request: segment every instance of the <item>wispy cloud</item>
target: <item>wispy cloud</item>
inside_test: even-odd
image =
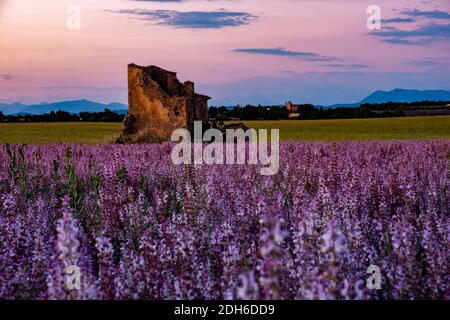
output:
[[[365,64],[338,64],[334,63],[336,64],[325,64],[321,66],[323,66],[333,68],[341,68],[346,69],[344,68],[351,69],[359,69],[368,68],[369,66]]]
[[[421,26],[411,30],[404,30],[397,28],[391,28],[388,30],[382,30],[373,32],[370,34],[383,38],[384,42],[397,44],[418,45],[426,45],[436,41],[442,40],[446,41],[450,40],[450,24],[430,24]]]
[[[409,64],[414,66],[423,67],[437,67],[442,68],[442,67],[446,68],[450,67],[450,59],[445,57],[432,57],[434,58],[428,57],[424,57],[426,58],[412,60]]]
[[[410,17],[409,18],[405,18],[397,17],[398,18],[383,19],[382,22],[384,24],[401,23],[408,23],[415,22],[416,20]]]
[[[450,13],[442,10],[426,10],[410,9],[399,12],[403,16],[386,19],[383,20],[383,28],[378,31],[371,32],[370,35],[377,36],[383,39],[383,41],[387,43],[407,45],[428,45],[437,41],[446,41],[450,39],[450,24],[444,24],[448,21],[450,21]],[[398,28],[395,24],[414,24],[406,30]]]
[[[397,17],[385,19],[381,21],[387,24],[404,23],[411,23],[416,22],[420,19],[424,19],[429,21],[432,20],[437,21],[450,20],[450,13],[445,11],[439,10],[431,10],[427,11],[427,10],[411,9],[407,10],[400,11],[401,17]]]
[[[416,9],[412,10],[405,10],[401,12],[404,15],[414,18],[414,17],[419,18],[435,19],[446,20],[450,20],[450,13],[445,11],[439,10],[427,11],[423,11]]]
[[[11,80],[15,77],[13,75],[9,74],[2,74],[4,75],[0,75],[0,79],[5,80]]]
[[[335,57],[323,56],[317,53],[297,51],[291,51],[281,47],[276,48],[250,48],[234,49],[233,51],[235,52],[252,54],[267,55],[278,56],[293,57],[297,58],[301,60],[312,61],[322,61],[322,62],[339,60]]]
[[[214,11],[190,11],[186,12],[171,10],[156,10],[134,9],[122,9],[124,10],[111,11],[113,12],[138,16],[145,20],[150,20],[154,21],[158,24],[181,28],[204,29],[217,29],[227,27],[234,27],[244,25],[249,23],[257,18],[256,16],[245,12],[238,12],[222,10]]]

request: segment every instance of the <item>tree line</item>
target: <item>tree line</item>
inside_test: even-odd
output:
[[[0,111],[0,122],[9,122],[13,123],[24,122],[122,122],[125,116],[126,115],[119,114],[106,108],[103,112],[82,112],[78,114],[71,113],[64,111],[52,111],[49,113],[36,115],[28,114],[9,115],[5,115]]]
[[[401,117],[407,116],[403,111],[410,110],[450,110],[449,106],[450,102],[438,101],[422,101],[411,103],[398,103],[390,102],[378,104],[363,104],[359,106],[344,106],[332,108],[319,107],[311,104],[305,104],[297,105],[298,109],[298,113],[294,114],[290,114],[285,106],[257,106],[247,105],[243,107],[237,106],[233,108],[219,107],[209,107],[209,117],[215,119],[222,121],[237,119],[244,120],[271,120],[294,119],[304,120],[319,119],[341,119],[364,118]]]
[[[351,106],[347,106],[332,108],[319,107],[311,104],[304,104],[298,105],[298,113],[291,115],[285,106],[255,106],[251,105],[241,106],[236,106],[232,108],[223,107],[209,107],[209,118],[220,122],[232,120],[272,120],[295,119],[301,120],[322,119],[342,119],[365,118],[401,117],[406,116],[404,111],[409,110],[450,110],[449,106],[450,102],[438,101],[420,101],[422,102],[404,103],[398,103],[390,102],[379,104],[363,104],[358,107]],[[26,114],[10,115],[5,115],[0,111],[0,122],[10,122],[14,123],[19,122],[122,122],[125,116],[106,108],[103,112],[83,112],[75,114],[64,111],[53,111],[49,113],[37,115]]]

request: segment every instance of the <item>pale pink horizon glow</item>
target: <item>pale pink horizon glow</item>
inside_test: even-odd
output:
[[[449,36],[421,45],[406,45],[383,42],[383,38],[370,35],[366,25],[366,10],[371,1],[332,0],[328,1],[265,0],[217,1],[148,2],[124,0],[108,0],[90,1],[86,0],[64,1],[0,0],[0,102],[15,102],[35,103],[86,98],[101,102],[126,102],[126,65],[131,62],[143,65],[157,65],[177,72],[180,80],[194,80],[199,90],[212,96],[217,103],[258,103],[262,101],[275,102],[292,97],[303,102],[323,103],[356,101],[374,90],[401,87],[423,89],[450,89]],[[174,10],[183,12],[204,11],[244,12],[255,16],[246,24],[216,28],[189,28],[158,24],[153,18],[116,12],[125,9]],[[448,1],[431,1],[429,5],[418,1],[404,0],[396,1],[378,0],[383,19],[399,17],[402,10],[449,11]],[[312,61],[292,55],[255,54],[235,51],[248,48],[261,49],[283,48],[290,52],[314,53],[324,57],[330,57],[330,61]],[[66,29],[67,7],[71,4],[79,5],[82,11],[81,30]],[[421,20],[414,25],[396,25],[396,27],[411,28],[435,21]],[[450,20],[441,19],[435,23],[448,24]]]

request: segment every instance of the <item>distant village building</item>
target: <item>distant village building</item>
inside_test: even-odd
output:
[[[299,106],[294,104],[290,101],[287,101],[285,104],[286,107],[290,114],[291,113],[298,113],[299,111]]]
[[[292,103],[291,101],[287,101],[285,104],[285,105],[287,109],[289,114],[289,118],[298,118],[300,115],[300,106]]]

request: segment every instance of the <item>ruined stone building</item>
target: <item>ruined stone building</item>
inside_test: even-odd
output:
[[[184,128],[192,132],[194,121],[208,122],[208,101],[210,97],[195,93],[193,82],[189,81],[182,83],[178,80],[175,72],[165,70],[156,66],[139,66],[131,63],[128,67],[128,97],[129,107],[128,114],[124,120],[121,138],[119,142],[157,142],[170,140],[171,134],[175,129]]]

